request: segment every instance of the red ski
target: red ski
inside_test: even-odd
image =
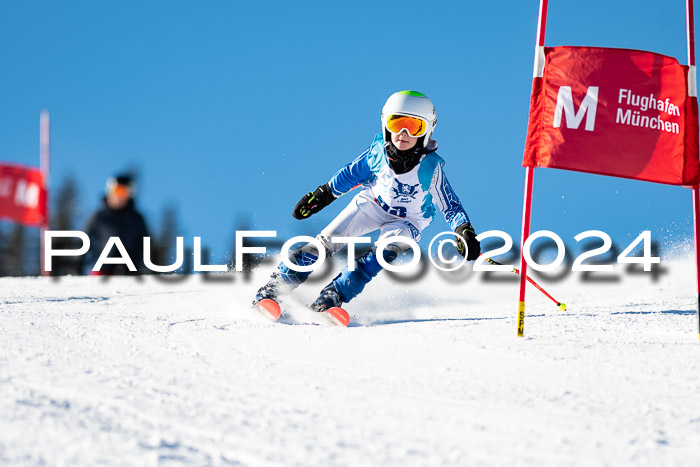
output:
[[[259,312],[271,320],[276,321],[280,318],[281,314],[281,309],[279,304],[275,301],[271,299],[262,299],[254,305]]]
[[[255,308],[264,316],[275,322],[278,321],[281,315],[281,307],[275,300],[269,299],[263,299],[256,303],[255,304]],[[339,326],[347,327],[350,321],[348,313],[340,307],[333,307],[326,310],[324,313],[330,322]]]
[[[333,308],[326,309],[325,313],[329,320],[335,324],[340,326],[347,327],[350,321],[348,313],[343,309],[339,307],[331,307]]]

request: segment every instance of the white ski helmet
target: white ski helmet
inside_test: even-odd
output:
[[[429,98],[420,92],[408,90],[404,90],[395,93],[390,96],[383,107],[381,116],[383,133],[386,141],[390,141],[390,133],[387,127],[387,121],[390,115],[398,114],[418,117],[424,119],[427,123],[426,133],[418,141],[417,146],[421,147],[425,147],[428,143],[437,123],[436,111],[432,102]]]

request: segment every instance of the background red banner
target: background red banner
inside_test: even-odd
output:
[[[47,200],[44,177],[39,169],[14,165],[0,165],[0,218],[4,218],[30,226],[41,226],[45,223],[47,210]]]
[[[700,181],[700,165],[698,161],[698,120],[697,99],[687,96],[687,66],[680,65],[675,58],[649,52],[624,49],[562,46],[544,49],[546,58],[543,77],[535,79],[531,101],[528,131],[523,166],[558,168],[677,185],[694,185]]]

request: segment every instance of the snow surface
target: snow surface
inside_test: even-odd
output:
[[[495,277],[509,281],[488,281],[467,272],[446,277],[431,268],[419,281],[395,280],[383,273],[360,297],[346,306],[353,321],[350,328],[333,327],[304,307],[326,282],[316,279],[303,285],[286,304],[288,315],[275,325],[249,308],[251,298],[270,270],[267,266],[246,279],[244,275],[126,278],[5,278],[0,281],[0,463],[67,465],[470,465],[592,465],[700,465],[700,354],[695,313],[695,271],[691,259],[663,262],[659,278],[617,270],[618,281],[584,282],[572,273],[563,280],[540,283],[569,308],[564,313],[532,287],[528,289],[525,338],[516,338],[517,275],[502,273]]]

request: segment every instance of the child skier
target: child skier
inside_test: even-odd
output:
[[[437,123],[435,108],[428,97],[416,91],[401,91],[391,95],[382,109],[382,133],[377,134],[369,148],[353,161],[339,170],[328,182],[302,197],[292,213],[296,219],[306,219],[358,185],[363,187],[349,204],[317,237],[329,256],[340,250],[345,244],[331,242],[332,236],[353,237],[362,236],[379,229],[381,239],[393,236],[406,236],[418,242],[422,230],[430,224],[435,214],[435,204],[440,209],[451,229],[467,242],[467,246],[456,236],[458,252],[469,260],[475,260],[480,254],[480,245],[467,215],[443,171],[444,160],[436,153],[438,143],[430,138]],[[382,268],[377,259],[376,249],[372,248],[369,252],[357,259],[354,272],[347,267],[326,286],[311,306],[314,311],[328,312],[353,299]],[[311,273],[294,271],[281,262],[270,281],[258,290],[254,303],[269,313],[269,305],[276,309],[271,313],[276,320],[281,312],[276,302],[281,293],[295,288],[305,281]],[[313,264],[318,259],[316,249],[309,244],[292,254],[293,262],[299,265]],[[397,258],[408,246],[398,242],[385,247],[383,255],[388,264]]]

